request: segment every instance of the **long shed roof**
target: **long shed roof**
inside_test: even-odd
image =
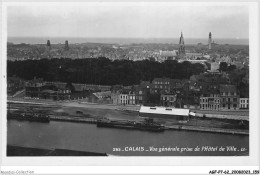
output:
[[[142,113],[157,114],[170,115],[187,116],[188,116],[190,111],[188,110],[190,109],[183,109],[175,108],[159,107],[153,107],[145,106],[141,106],[140,111],[138,112]]]

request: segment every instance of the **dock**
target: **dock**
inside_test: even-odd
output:
[[[50,116],[50,120],[53,121],[61,121],[70,122],[85,123],[96,124],[97,122],[97,120],[93,118],[89,118],[75,117],[71,117],[55,116]]]
[[[217,133],[226,134],[243,135],[249,135],[249,131],[239,130],[235,129],[231,129],[215,128],[198,127],[190,126],[179,125],[175,125],[173,126],[165,126],[167,129],[172,130],[176,130],[191,131],[204,132]]]

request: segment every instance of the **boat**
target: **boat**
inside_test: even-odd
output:
[[[165,129],[164,125],[163,125],[153,122],[154,121],[150,119],[146,119],[143,121],[138,122],[134,121],[132,121],[126,120],[128,121],[122,120],[111,120],[107,118],[97,119],[97,127],[104,127],[113,128],[130,129],[144,130],[146,131],[161,132],[165,130]]]
[[[20,114],[16,113],[10,114],[11,113],[7,114],[7,118],[8,120],[12,119],[19,120],[24,120],[38,122],[50,122],[50,117],[47,115],[41,114],[25,113]]]

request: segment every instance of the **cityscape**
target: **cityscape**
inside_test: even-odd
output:
[[[39,42],[30,43],[30,39],[23,36],[19,39],[8,35],[7,51],[7,156],[163,156],[249,156],[249,46],[248,42],[242,44],[237,37],[231,42],[219,37],[221,32],[208,30],[204,32],[192,42],[183,29],[176,27],[179,32],[174,34],[179,38],[169,39],[165,43],[163,39],[147,39],[141,38],[137,41],[119,42],[115,40],[100,37],[97,42],[87,38],[77,40],[70,37],[59,37],[59,43],[54,36],[44,40],[38,36],[33,38]],[[173,151],[177,147],[184,147],[191,150],[198,145],[204,151]],[[227,147],[229,151],[211,151],[223,146]],[[151,151],[153,147],[163,148],[167,151]],[[233,146],[243,150],[238,153]]]

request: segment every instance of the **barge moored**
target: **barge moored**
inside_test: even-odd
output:
[[[49,123],[50,121],[50,117],[48,115],[40,114],[27,113],[23,113],[21,114],[7,114],[7,119],[10,120],[10,119],[21,120],[33,121],[38,122],[45,122]]]
[[[112,120],[105,118],[101,119],[98,119],[97,122],[97,127],[106,127],[113,128],[130,129],[144,130],[148,131],[161,132],[165,130],[165,129],[164,125],[158,124],[159,123],[154,123],[153,120],[149,119],[146,119],[143,121],[138,122],[134,121],[115,120]]]

